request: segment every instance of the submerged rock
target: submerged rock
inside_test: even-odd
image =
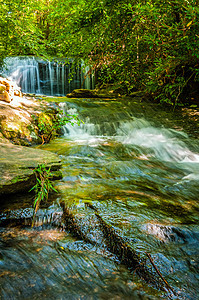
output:
[[[43,164],[47,166],[45,167],[50,167],[52,171],[60,170],[61,165],[60,158],[55,154],[48,151],[30,148],[21,146],[17,146],[10,143],[5,144],[0,142],[0,162],[1,160],[0,169],[0,194],[10,194],[19,192],[27,190],[31,188],[34,184],[35,180],[34,169],[38,167],[38,165]],[[61,178],[61,172],[55,176]]]
[[[61,204],[63,208],[63,223],[65,223],[66,229],[78,238],[99,248],[103,248],[103,253],[111,253],[114,258],[120,263],[126,266],[133,274],[137,274],[139,278],[143,280],[152,287],[167,293],[174,291],[170,286],[165,284],[161,279],[154,271],[147,260],[139,251],[133,248],[131,244],[127,242],[127,241],[123,235],[122,232],[115,230],[114,226],[110,225],[105,221],[96,207],[89,203],[83,207],[70,208],[63,202]]]

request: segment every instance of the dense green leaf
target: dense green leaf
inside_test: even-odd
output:
[[[130,93],[133,88],[142,89],[150,93],[154,92],[159,99],[169,101],[173,103],[181,97],[183,89],[189,85],[190,71],[194,75],[190,78],[198,81],[199,55],[198,51],[199,47],[199,9],[196,0],[174,0],[170,1],[156,0],[135,1],[131,0],[104,0],[100,1],[94,0],[39,0],[0,0],[0,24],[1,30],[0,53],[0,64],[5,56],[14,55],[39,55],[47,58],[56,57],[66,58],[70,57],[77,61],[83,60],[95,70],[98,83],[113,83],[123,88],[126,93]],[[182,89],[178,97],[178,88]],[[183,84],[178,79],[183,77]]]

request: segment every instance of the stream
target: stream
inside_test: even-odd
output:
[[[77,113],[82,122],[80,126],[67,124],[63,129],[62,136],[39,148],[57,153],[61,157],[63,178],[55,181],[55,187],[59,192],[51,195],[48,203],[44,203],[38,211],[34,228],[30,227],[32,214],[32,195],[28,194],[11,196],[3,206],[0,215],[0,299],[153,299],[199,299],[198,288],[199,270],[198,266],[199,244],[199,230],[198,223],[199,142],[190,126],[176,113],[164,111],[155,104],[146,103],[137,98],[120,100],[92,99],[69,99],[59,98],[59,105],[65,113],[73,114]],[[163,280],[157,272],[161,273]]]

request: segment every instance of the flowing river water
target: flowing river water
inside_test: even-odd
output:
[[[198,218],[199,144],[192,129],[186,123],[182,131],[183,121],[177,113],[171,113],[161,110],[155,105],[145,103],[136,98],[122,101],[99,99],[69,99],[60,101],[60,107],[68,114],[78,113],[80,118],[84,122],[80,125],[68,125],[63,128],[63,135],[50,143],[40,148],[55,152],[61,157],[63,178],[54,182],[58,193],[51,195],[50,201],[38,211],[35,228],[30,228],[31,209],[32,195],[16,195],[10,198],[9,204],[4,205],[0,218],[1,222],[0,233],[0,279],[1,299],[194,299],[198,299],[198,281],[199,277],[198,264],[199,237]]]

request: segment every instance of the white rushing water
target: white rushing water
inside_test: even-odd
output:
[[[117,124],[106,122],[103,123],[103,132],[100,132],[101,128],[99,124],[91,122],[90,118],[88,116],[84,123],[79,124],[81,126],[68,124],[64,128],[64,135],[76,140],[80,139],[84,139],[88,140],[94,137],[100,137],[104,139],[110,138],[119,142],[125,145],[130,145],[139,147],[145,157],[154,157],[160,160],[165,161],[183,163],[199,163],[199,154],[192,152],[183,140],[187,138],[186,134],[182,132],[179,132],[173,129],[160,128],[152,126],[149,122],[144,119],[139,118],[135,118],[132,120],[116,122]],[[69,109],[65,108],[68,114],[77,114],[77,108]],[[104,132],[111,132],[110,128],[114,130],[111,135],[104,135]],[[62,103],[62,107],[63,109],[66,103]]]
[[[134,121],[127,122],[120,125],[117,132],[119,137],[118,140],[124,144],[128,144],[138,146],[148,151],[150,156],[153,156],[163,161],[189,162],[199,163],[199,155],[190,151],[186,145],[181,139],[186,138],[186,134],[172,129],[161,128],[153,127],[150,123],[143,119],[134,119]]]
[[[185,175],[181,177],[181,179],[174,184],[177,187],[190,182],[195,183],[199,180],[199,154],[191,150],[188,143],[189,139],[185,133],[163,127],[156,127],[146,120],[142,118],[134,118],[130,120],[119,120],[112,123],[108,122],[104,117],[103,124],[99,124],[97,120],[92,117],[86,116],[84,123],[79,124],[81,126],[68,124],[64,125],[64,136],[68,139],[82,145],[86,144],[92,147],[97,147],[101,144],[108,144],[109,142],[118,143],[125,147],[129,147],[133,151],[136,149],[139,159],[146,160],[144,161],[156,160],[162,163],[168,163],[183,171]],[[77,108],[68,108],[64,102],[60,104],[65,113],[72,115],[78,113]],[[129,166],[127,162],[119,164],[120,172],[127,164],[130,171],[132,168],[133,160]],[[117,165],[115,161],[114,166]]]

